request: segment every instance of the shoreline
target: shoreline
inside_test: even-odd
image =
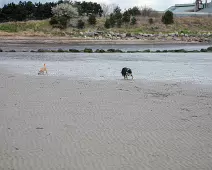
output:
[[[140,45],[145,45],[162,44],[160,45],[173,44],[212,44],[209,42],[199,42],[195,41],[191,42],[183,41],[178,41],[168,40],[164,41],[154,40],[118,40],[100,39],[102,40],[94,39],[84,39],[80,38],[60,37],[41,37],[37,36],[33,37],[25,36],[0,36],[0,45],[3,44],[48,44],[90,44],[88,45],[93,44],[105,45],[109,44],[126,45],[137,45],[142,44]]]

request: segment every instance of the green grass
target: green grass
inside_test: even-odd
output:
[[[17,32],[17,26],[14,24],[10,24],[6,23],[8,24],[0,24],[0,31],[8,32],[12,33],[13,32]]]
[[[2,31],[12,33],[26,31],[32,31],[36,32],[37,31],[43,31],[43,32],[47,31],[47,28],[50,28],[49,21],[47,20],[44,20],[40,21],[36,21],[20,22],[12,22],[4,23],[0,24],[0,31]]]
[[[54,28],[49,24],[49,20],[30,21],[22,22],[14,22],[0,23],[0,29],[1,35],[6,35],[9,33],[10,35],[14,34],[25,35],[33,35],[37,36],[41,35],[64,36],[69,36],[80,37],[80,32],[96,31],[96,30],[108,32],[112,31],[118,33],[135,33],[133,34],[146,33],[157,34],[161,32],[164,33],[171,33],[175,32],[187,34],[194,34],[206,32],[211,32],[212,28],[212,17],[198,18],[193,17],[187,18],[176,18],[174,24],[165,26],[167,25],[162,24],[160,18],[156,18],[153,24],[149,24],[147,19],[143,18],[139,18],[138,24],[133,26],[131,25],[124,25],[120,28],[116,28],[118,27],[108,29],[104,28],[104,23],[106,18],[97,18],[97,24],[94,26],[92,26],[87,23],[85,29],[79,30],[75,28],[69,28],[61,30]],[[86,18],[85,21],[86,23]]]

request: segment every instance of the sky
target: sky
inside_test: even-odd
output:
[[[112,4],[116,4],[124,10],[134,6],[145,6],[150,7],[156,10],[162,11],[165,10],[171,6],[176,5],[174,4],[188,3],[192,3],[196,0],[86,0],[84,1],[91,2],[89,1],[100,3]],[[0,0],[0,6],[1,8],[4,4],[11,3],[11,2],[18,3],[20,0]],[[31,0],[34,4],[34,2],[38,2],[40,1],[41,3],[57,1],[58,0]],[[27,0],[21,0],[23,1],[29,1]],[[79,1],[81,0],[76,0]],[[203,1],[204,3],[204,0]]]

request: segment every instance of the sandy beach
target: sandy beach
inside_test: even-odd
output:
[[[212,170],[212,86],[200,85],[196,85],[189,83],[161,82],[151,82],[139,80],[105,80],[101,81],[91,80],[74,80],[69,77],[43,76],[33,76],[17,74],[1,69],[0,74],[0,170],[7,170],[80,170],[166,170],[170,169],[175,170]]]

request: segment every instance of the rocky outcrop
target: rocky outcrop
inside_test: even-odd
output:
[[[156,34],[138,33],[137,34],[131,33],[117,33],[110,31],[111,32],[97,31],[95,32],[84,32],[86,33],[80,32],[79,36],[84,38],[87,39],[93,38],[96,39],[101,40],[101,39],[120,40],[154,40],[161,41],[159,40],[166,41],[170,40],[175,41],[196,42],[207,42],[211,41],[212,35],[212,33],[208,32],[208,33],[187,34],[182,32],[174,32],[165,34],[160,32],[161,33]]]

